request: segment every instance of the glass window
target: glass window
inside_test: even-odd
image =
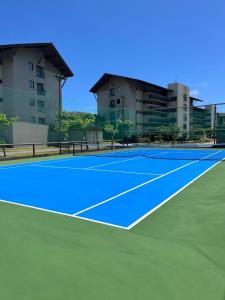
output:
[[[183,119],[186,123],[187,120],[187,116],[188,115],[184,114]]]
[[[37,94],[40,95],[45,95],[45,93],[44,84],[40,83],[37,83]]]
[[[35,88],[34,87],[34,81],[30,80],[28,82],[28,87],[31,89]]]
[[[0,98],[0,103],[4,102],[3,101],[3,98]]]
[[[36,76],[40,78],[45,78],[45,72],[43,67],[38,65],[36,67]]]
[[[35,106],[35,99],[31,98],[30,101],[30,106]]]
[[[45,124],[45,118],[41,117],[38,117],[38,123],[41,124]]]
[[[42,100],[38,100],[37,105],[39,107],[44,107],[45,105],[44,101]]]
[[[113,108],[115,107],[115,100],[111,100],[110,103],[110,107]]]
[[[28,70],[33,71],[33,63],[29,62],[28,63]]]
[[[185,93],[183,96],[183,101],[186,102],[187,102],[187,95]]]
[[[117,99],[117,104],[120,104],[120,99]]]
[[[32,116],[30,118],[31,123],[36,123],[36,117]]]
[[[111,88],[110,91],[110,96],[115,96],[115,88]]]
[[[185,124],[183,124],[183,129],[187,129],[187,125]]]
[[[120,87],[117,87],[116,89],[117,95],[120,95]]]
[[[45,102],[42,100],[38,100],[37,102],[38,112],[45,112]]]
[[[2,79],[0,79],[0,84],[2,84]]]

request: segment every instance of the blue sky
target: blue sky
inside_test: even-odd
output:
[[[73,78],[69,79],[64,87],[64,110],[96,112],[96,102],[89,89],[99,78],[105,72],[139,78],[160,85],[165,86],[176,79],[180,82],[189,85],[194,96],[204,99],[209,103],[225,101],[225,1],[182,0],[115,0],[111,1],[99,0],[89,1],[71,0],[27,1],[29,0],[12,1],[8,0],[1,3],[1,20],[2,28],[0,38],[0,44],[34,42],[53,42],[75,74]]]

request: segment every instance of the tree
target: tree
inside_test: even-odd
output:
[[[109,121],[105,123],[104,130],[104,131],[109,139],[114,140],[114,138],[120,138],[125,139],[126,135],[127,132],[132,125],[132,123],[128,120],[122,121],[120,120],[116,122],[115,121],[113,122],[111,121],[110,123]]]
[[[179,128],[177,125],[171,125],[167,126],[163,125],[159,128],[159,133],[163,136],[164,140],[167,139],[172,139],[170,140],[174,141],[178,139],[180,129]]]
[[[6,128],[10,127],[13,123],[17,121],[18,118],[16,117],[10,118],[6,118],[8,117],[4,114],[0,114],[0,143],[4,143],[4,132]]]
[[[108,121],[109,122],[106,122],[104,127],[103,129],[106,134],[106,138],[112,140],[113,140],[113,136],[114,136],[119,132],[115,125],[115,122],[114,124]]]
[[[78,130],[82,132],[83,138],[86,142],[86,144],[88,149],[87,140],[87,131],[91,126],[95,125],[96,120],[94,115],[90,113],[76,113],[76,114],[68,112],[64,112],[57,118],[58,120],[57,125],[54,129],[59,132],[61,136],[60,135],[60,139],[68,140],[69,137],[71,132]]]

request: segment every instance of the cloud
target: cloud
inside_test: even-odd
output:
[[[190,95],[194,97],[196,97],[200,95],[200,91],[198,89],[194,89],[190,91]]]

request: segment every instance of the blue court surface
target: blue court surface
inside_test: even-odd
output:
[[[21,205],[70,216],[76,218],[109,225],[129,230],[153,212],[179,192],[225,158],[225,151],[212,149],[202,150],[154,149],[144,150],[146,149],[130,150],[115,152],[102,155],[90,156],[86,155],[60,159],[25,163],[0,167],[0,201]]]

